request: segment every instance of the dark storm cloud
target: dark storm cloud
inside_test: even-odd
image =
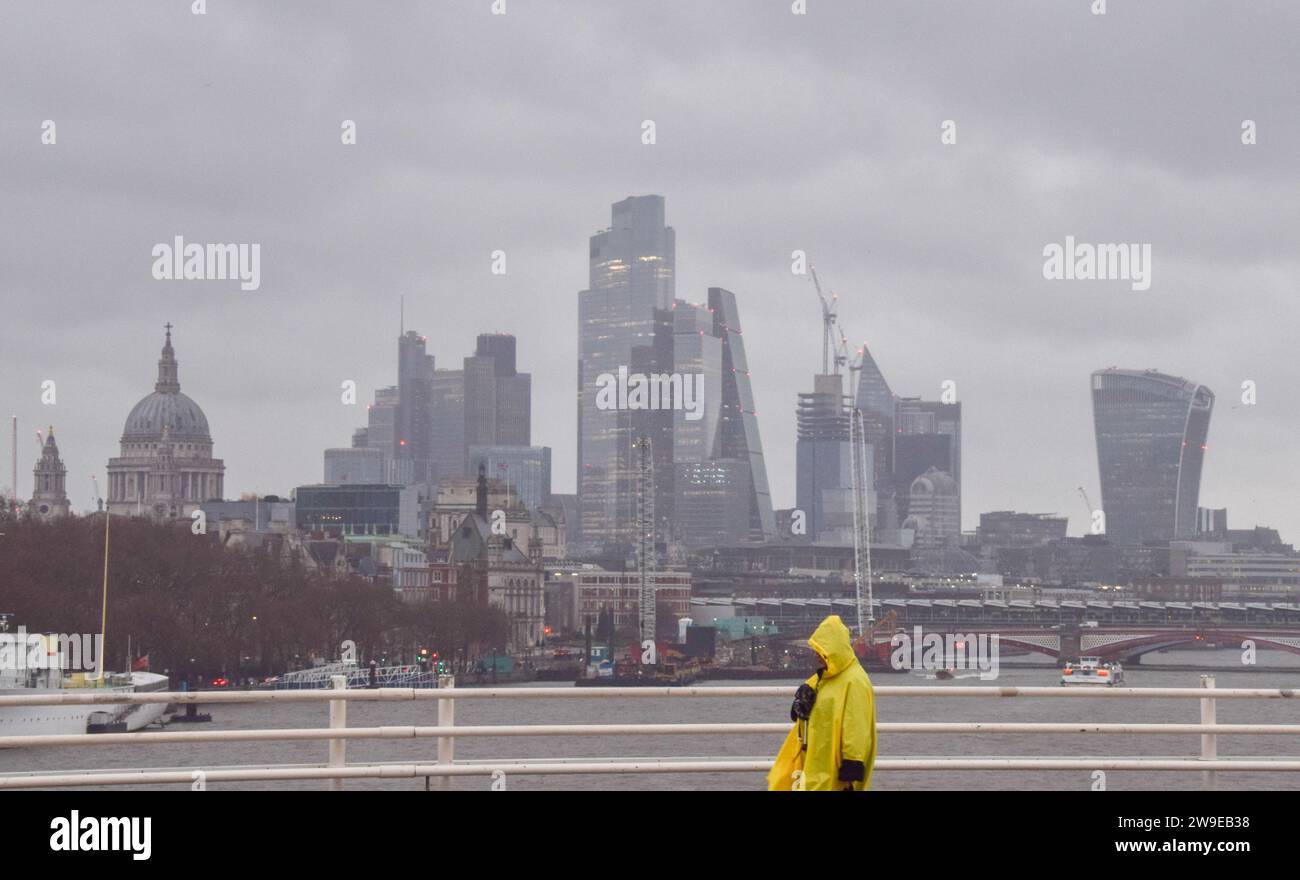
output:
[[[0,239],[0,361],[5,405],[23,420],[19,487],[29,490],[36,424],[56,423],[76,507],[88,503],[90,472],[102,474],[130,406],[151,389],[163,321],[174,320],[182,386],[207,410],[230,491],[280,491],[320,479],[320,450],[347,443],[365,408],[339,404],[339,382],[354,378],[364,394],[394,381],[398,296],[406,295],[407,325],[425,332],[440,367],[457,366],[481,330],[518,333],[521,365],[534,373],[534,442],[554,446],[557,490],[573,488],[576,291],[586,286],[586,236],[608,224],[610,203],[632,193],[661,192],[678,235],[678,296],[698,302],[712,284],[739,295],[775,503],[793,503],[794,394],[807,387],[820,359],[818,312],[810,284],[789,274],[790,251],[804,248],[842,298],[841,319],[855,342],[866,338],[897,393],[933,397],[951,379],[965,405],[964,504],[969,528],[980,510],[1007,507],[1080,513],[1074,486],[1097,484],[1086,376],[1102,365],[1156,367],[1207,383],[1219,394],[1201,498],[1233,509],[1234,526],[1266,521],[1296,535],[1298,479],[1279,467],[1300,424],[1293,400],[1297,197],[1294,37],[1300,16],[1293,4],[1110,2],[1107,16],[1091,16],[1088,3],[810,3],[808,16],[791,16],[788,2],[559,3],[507,0],[507,16],[490,16],[488,1],[383,4],[211,2],[200,17],[185,2],[8,4],[0,34]],[[160,283],[150,278],[150,247],[179,233],[194,241],[261,242],[263,285],[257,293],[223,282]],[[1091,242],[1151,242],[1155,284],[1143,294],[1119,282],[1044,282],[1042,247],[1070,235]],[[1234,408],[1244,379],[1259,383],[1259,406]],[[39,406],[39,382],[58,379],[58,406]],[[339,144],[341,120],[357,120],[359,145]],[[509,275],[489,275],[489,254],[507,250]],[[39,144],[41,120],[58,122],[58,146]],[[1258,121],[1259,144],[1240,145],[1241,120]],[[641,120],[657,121],[658,144],[639,144]],[[939,144],[943,119],[957,121],[958,145]]]

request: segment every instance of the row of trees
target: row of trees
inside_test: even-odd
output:
[[[122,670],[128,660],[148,655],[151,668],[181,678],[270,675],[310,665],[311,658],[338,659],[344,640],[355,642],[360,662],[386,656],[389,662],[410,661],[417,646],[428,646],[463,665],[506,643],[507,623],[502,611],[457,601],[404,606],[387,584],[355,576],[340,577],[308,567],[299,553],[280,547],[251,549],[223,547],[213,535],[192,535],[188,522],[172,525],[114,515],[108,560],[107,667]],[[11,615],[11,628],[23,625],[28,632],[89,633],[100,632],[105,522],[103,514],[44,521],[0,507],[0,613]]]

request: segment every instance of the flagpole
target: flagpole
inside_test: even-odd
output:
[[[105,539],[101,620],[101,636],[99,648],[98,667],[98,675],[102,686],[104,675],[104,668],[106,628],[109,548],[109,527],[111,516],[106,510],[105,515]]]

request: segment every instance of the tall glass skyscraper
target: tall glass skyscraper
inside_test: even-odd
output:
[[[709,288],[709,308],[714,320],[714,333],[722,342],[722,372],[719,427],[715,459],[733,459],[742,463],[743,491],[748,519],[747,540],[761,542],[775,538],[775,522],[759,430],[751,379],[735,295],[723,288]]]
[[[588,544],[631,542],[634,536],[635,471],[631,445],[637,432],[635,415],[646,415],[618,409],[603,410],[597,407],[598,376],[606,373],[617,375],[619,368],[653,362],[657,329],[663,326],[675,295],[675,232],[664,224],[665,209],[662,195],[630,197],[612,205],[612,226],[590,237],[589,264],[589,288],[579,293],[578,436],[578,489],[580,509],[580,539]],[[656,458],[671,450],[661,450],[662,441],[654,442]]]
[[[1200,479],[1214,397],[1206,386],[1154,371],[1110,369],[1093,372],[1091,382],[1102,499],[1107,536],[1116,541],[1128,544],[1189,538],[1195,534]]]
[[[430,456],[435,466],[438,479],[472,477],[478,466],[468,459],[471,447],[528,447],[531,435],[531,374],[518,372],[516,362],[516,338],[511,334],[492,333],[478,335],[475,354],[464,358],[461,370],[434,370],[431,381],[432,419],[430,434]]]
[[[531,374],[518,372],[516,360],[516,337],[505,333],[487,333],[478,335],[475,358],[491,358],[492,363],[494,410],[492,421],[491,442],[497,445],[527,447],[531,440]],[[473,436],[470,443],[479,442],[479,437]],[[471,467],[470,472],[475,473],[477,467]]]
[[[653,453],[656,528],[658,540],[693,547],[719,546],[774,538],[775,524],[735,294],[721,288],[709,288],[707,303],[694,304],[675,298],[675,233],[664,224],[664,198],[641,195],[614,204],[612,227],[590,237],[590,288],[579,294],[578,447],[579,528],[569,534],[588,548],[634,541],[638,460],[632,443],[648,436]],[[622,367],[629,376],[639,374],[701,384],[699,399],[687,394],[656,409],[598,407],[599,377],[617,377]]]
[[[873,482],[877,495],[876,511],[872,521],[872,528],[894,529],[899,525],[895,503],[895,483],[894,474],[896,427],[896,399],[872,354],[864,342],[861,367],[857,382],[856,406],[862,411],[865,441],[871,446],[873,459]],[[910,485],[910,480],[897,491],[906,493]]]
[[[404,468],[409,472],[411,481],[419,483],[431,482],[434,478],[430,432],[432,420],[434,357],[426,353],[426,338],[413,331],[406,331],[399,339],[398,385],[399,395],[395,419],[395,435],[392,455],[398,462],[407,462]]]
[[[677,300],[672,310],[674,321],[672,362],[675,373],[702,375],[704,388],[703,411],[699,419],[688,419],[684,411],[674,410],[672,427],[673,479],[672,533],[688,548],[728,546],[743,542],[762,542],[775,537],[775,525],[749,371],[735,294],[717,287],[708,290],[707,306]]]

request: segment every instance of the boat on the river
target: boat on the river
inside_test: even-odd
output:
[[[1062,686],[1071,685],[1088,685],[1114,687],[1124,685],[1124,672],[1120,663],[1103,663],[1099,657],[1091,656],[1083,656],[1075,663],[1067,663],[1062,671],[1060,683]]]
[[[167,708],[166,702],[144,704],[106,703],[79,705],[14,706],[0,707],[0,736],[80,734],[95,732],[131,732],[139,730],[159,720]],[[98,674],[86,672],[65,673],[58,650],[59,636],[33,635],[23,639],[38,639],[37,650],[47,655],[38,668],[0,668],[0,696],[51,694],[112,693],[125,694],[168,690],[168,677],[144,671]]]

